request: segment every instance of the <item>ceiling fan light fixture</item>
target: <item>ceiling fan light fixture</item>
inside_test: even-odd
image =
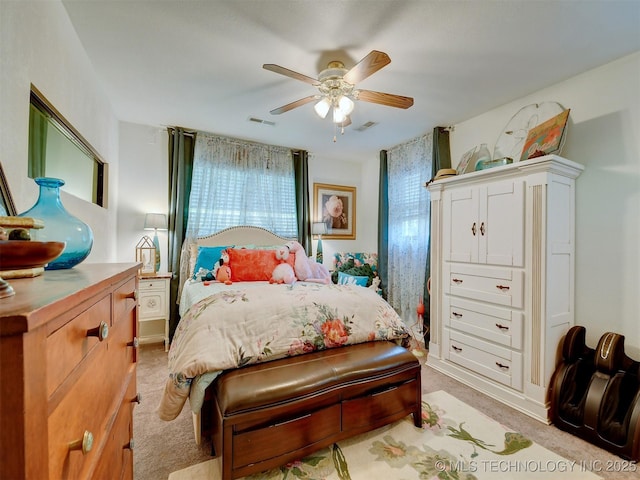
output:
[[[323,119],[326,118],[328,112],[331,106],[330,102],[327,97],[325,97],[314,105],[314,109],[316,113],[319,117]]]
[[[339,124],[345,122],[347,115],[341,109],[333,107],[333,122],[337,124]]]
[[[352,113],[354,108],[354,102],[348,97],[344,95],[339,98],[338,103],[338,109],[346,116]]]

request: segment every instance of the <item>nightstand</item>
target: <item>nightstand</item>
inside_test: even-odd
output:
[[[138,294],[139,302],[139,319],[138,338],[140,344],[164,342],[166,352],[169,348],[169,301],[170,295],[169,290],[172,273],[159,273],[149,276],[139,277],[139,284]]]

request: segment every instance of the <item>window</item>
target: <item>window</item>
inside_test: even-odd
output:
[[[32,84],[31,91],[30,104],[29,129],[28,174],[30,178],[34,178],[47,176],[61,179],[65,181],[64,190],[78,197],[101,206],[106,207],[104,191],[106,166],[104,162],[93,148],[65,119],[45,98]]]
[[[196,139],[187,231],[187,236],[201,236],[211,234],[228,227],[240,225],[260,226],[284,237],[297,238],[297,223],[294,168],[290,149],[258,144],[198,133]]]

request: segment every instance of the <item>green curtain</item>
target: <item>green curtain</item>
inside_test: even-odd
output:
[[[389,211],[388,192],[388,178],[387,151],[383,149],[380,153],[379,194],[378,217],[378,275],[381,281],[380,286],[383,292],[383,297],[386,298],[386,289],[388,278],[388,215]]]
[[[32,103],[30,106],[29,124],[28,167],[28,177],[33,178],[42,177],[46,176],[45,168],[46,162],[47,136],[49,122],[47,117],[37,108]]]
[[[312,241],[311,230],[309,196],[309,191],[308,152],[303,150],[292,151],[294,164],[297,207],[298,237],[308,256],[312,254]]]
[[[435,127],[433,131],[432,173],[434,178],[438,170],[445,168],[451,168],[450,142],[449,139],[449,129],[445,127]],[[424,300],[425,310],[423,317],[423,326],[425,345],[428,348],[430,337],[430,297],[427,287],[427,281],[431,275],[431,257],[430,246],[431,240],[429,234],[427,237],[427,254],[425,280],[425,284],[423,296]],[[432,225],[430,220],[429,225]]]
[[[188,208],[193,168],[194,152],[196,132],[190,131],[177,127],[168,127],[169,139],[168,143],[169,187],[169,200],[168,233],[169,241],[168,262],[173,275],[170,285],[170,339],[172,339],[179,320],[178,305],[178,295],[181,249],[185,238],[188,216]]]

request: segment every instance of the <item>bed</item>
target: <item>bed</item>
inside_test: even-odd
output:
[[[290,240],[261,228],[241,226],[230,228],[183,246],[183,264],[188,266],[180,290],[180,320],[169,351],[169,374],[159,409],[160,418],[172,421],[188,401],[194,416],[194,432],[198,443],[204,431],[218,432],[218,439],[213,442],[222,450],[234,450],[231,446],[222,447],[221,435],[225,414],[220,397],[226,397],[222,385],[239,385],[228,373],[240,370],[245,378],[256,369],[267,369],[252,377],[266,383],[272,365],[297,377],[307,362],[326,351],[340,348],[340,355],[330,352],[334,362],[338,359],[357,358],[357,366],[338,375],[336,367],[326,368],[327,360],[314,363],[327,370],[320,396],[331,393],[334,403],[357,394],[360,409],[369,402],[368,397],[374,389],[366,389],[367,381],[374,385],[376,393],[387,388],[390,381],[403,384],[412,381],[411,389],[406,388],[398,410],[389,416],[389,421],[412,412],[417,426],[420,406],[419,362],[408,361],[393,347],[407,344],[410,332],[393,309],[375,290],[352,284],[340,285],[298,281],[291,284],[270,284],[269,277],[274,250]],[[209,271],[221,251],[225,252],[232,275],[230,285],[213,281]],[[365,349],[372,341],[397,344],[392,346],[373,345],[377,349]],[[247,470],[240,470],[222,476],[233,478],[247,474]],[[210,425],[212,412],[217,412],[218,425]],[[311,396],[317,410],[319,393],[314,391]],[[349,432],[334,432],[333,438],[348,436]],[[266,385],[265,390],[282,390],[281,386]],[[385,420],[368,421],[366,429]],[[287,388],[303,381],[299,379],[287,382]],[[233,464],[232,452],[222,462]],[[309,451],[307,445],[294,450],[303,453]],[[291,456],[268,461],[274,465]],[[368,354],[376,365],[367,365]],[[261,415],[254,410],[251,414],[253,419]],[[280,407],[289,400],[279,399]],[[297,405],[297,412],[308,407]],[[211,253],[205,264],[201,260]]]

